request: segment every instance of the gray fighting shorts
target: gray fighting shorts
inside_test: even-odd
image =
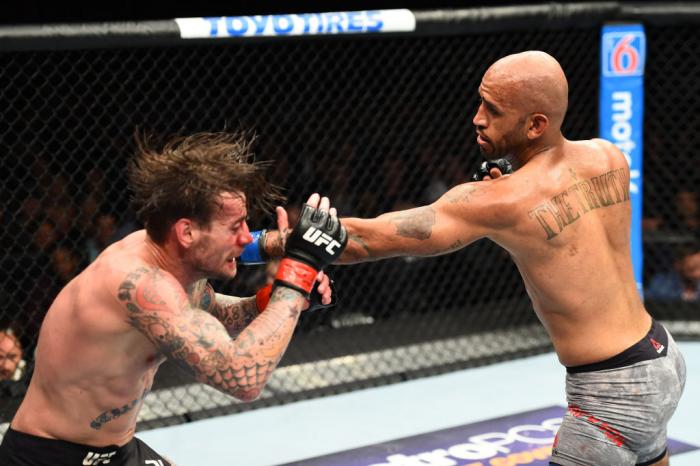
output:
[[[662,459],[666,452],[667,431],[666,425],[676,408],[684,387],[686,376],[685,362],[672,337],[662,325],[654,321],[648,334],[638,343],[611,359],[595,364],[567,368],[566,386],[568,409],[554,442],[550,464],[565,466],[578,465],[604,466],[650,465]]]

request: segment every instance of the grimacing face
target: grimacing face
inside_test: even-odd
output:
[[[209,225],[197,226],[199,233],[198,238],[191,249],[189,260],[194,268],[203,276],[212,278],[229,279],[234,278],[237,272],[236,258],[241,255],[246,245],[252,242],[252,237],[246,220],[247,216],[246,198],[242,193],[223,193],[221,197],[220,208],[216,210],[214,215]]]

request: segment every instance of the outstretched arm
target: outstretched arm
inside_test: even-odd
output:
[[[503,215],[505,201],[493,186],[493,182],[461,184],[453,188],[432,204],[407,210],[387,213],[372,219],[343,218],[342,221],[348,232],[349,240],[347,248],[338,262],[349,263],[377,260],[390,257],[406,255],[423,256],[433,256],[453,252],[489,234],[491,228],[500,227],[507,221],[507,215]]]
[[[351,218],[340,219],[348,234],[348,243],[344,252],[335,263],[351,263],[377,260],[401,255],[430,256],[445,254],[459,249],[488,234],[490,227],[499,226],[508,220],[503,214],[504,206],[508,201],[502,197],[502,189],[494,189],[494,182],[480,182],[457,185],[432,204],[407,210],[387,213],[371,219]],[[267,231],[264,247],[266,254],[270,257],[280,257],[284,252],[284,245],[287,235],[283,230]]]

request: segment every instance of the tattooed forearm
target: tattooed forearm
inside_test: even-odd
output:
[[[211,314],[219,320],[226,328],[228,332],[232,337],[236,336],[254,320],[260,313],[257,306],[255,297],[243,298],[239,298],[220,294],[216,294],[215,303],[212,307]]]
[[[559,234],[569,225],[575,222],[583,215],[593,210],[629,201],[629,176],[625,169],[619,168],[605,173],[599,176],[577,182],[548,200],[534,207],[529,213],[529,217],[538,222],[546,235],[546,239],[550,240]]]
[[[286,240],[291,232],[290,228],[286,228],[276,231],[268,231],[265,237],[264,249],[268,256],[272,258],[278,258],[283,256],[285,251]]]
[[[276,289],[265,312],[251,320],[253,300],[229,302],[231,312],[234,305],[240,305],[241,318],[237,320],[230,316],[230,321],[234,326],[248,324],[236,339],[231,339],[223,325],[214,317],[191,303],[191,298],[174,278],[154,268],[143,267],[130,272],[119,286],[118,299],[126,306],[128,322],[146,336],[160,352],[166,355],[177,364],[187,369],[197,380],[244,400],[256,398],[287,347],[305,300],[298,292],[282,287]],[[96,421],[127,412],[135,406],[129,405],[102,414]]]
[[[355,244],[365,251],[367,257],[371,257],[371,253],[369,247],[362,237],[363,236],[361,236],[357,234],[350,234],[348,238],[348,242]],[[352,244],[350,245],[352,248]]]
[[[400,236],[421,240],[429,239],[432,233],[432,228],[435,224],[436,220],[436,215],[435,211],[432,207],[426,206],[405,211],[394,214],[389,218],[390,222],[395,224],[396,228],[396,233]]]
[[[202,363],[208,368],[206,382],[211,385],[228,384],[231,380],[235,380],[237,387],[235,396],[245,399],[250,391],[254,390],[266,381],[279,362],[291,338],[291,334],[298,318],[304,300],[300,293],[285,287],[277,287],[272,294],[268,308],[282,311],[288,318],[283,320],[277,318],[267,309],[255,322],[260,331],[256,332],[250,329],[244,330],[237,340],[238,344],[237,355],[249,357],[255,359],[255,363],[245,365],[235,370],[229,370],[222,359],[220,354],[214,354]],[[274,347],[275,351],[264,351],[270,347]],[[260,339],[260,334],[267,335]],[[260,353],[256,359],[255,353]],[[289,327],[291,321],[291,330]]]
[[[446,248],[441,250],[436,251],[432,254],[435,255],[440,255],[449,253],[457,250],[465,246],[467,244],[459,239],[452,244]]]

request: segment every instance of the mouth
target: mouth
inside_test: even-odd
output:
[[[477,133],[476,141],[479,146],[481,146],[490,145],[490,141],[485,137],[479,133]]]

